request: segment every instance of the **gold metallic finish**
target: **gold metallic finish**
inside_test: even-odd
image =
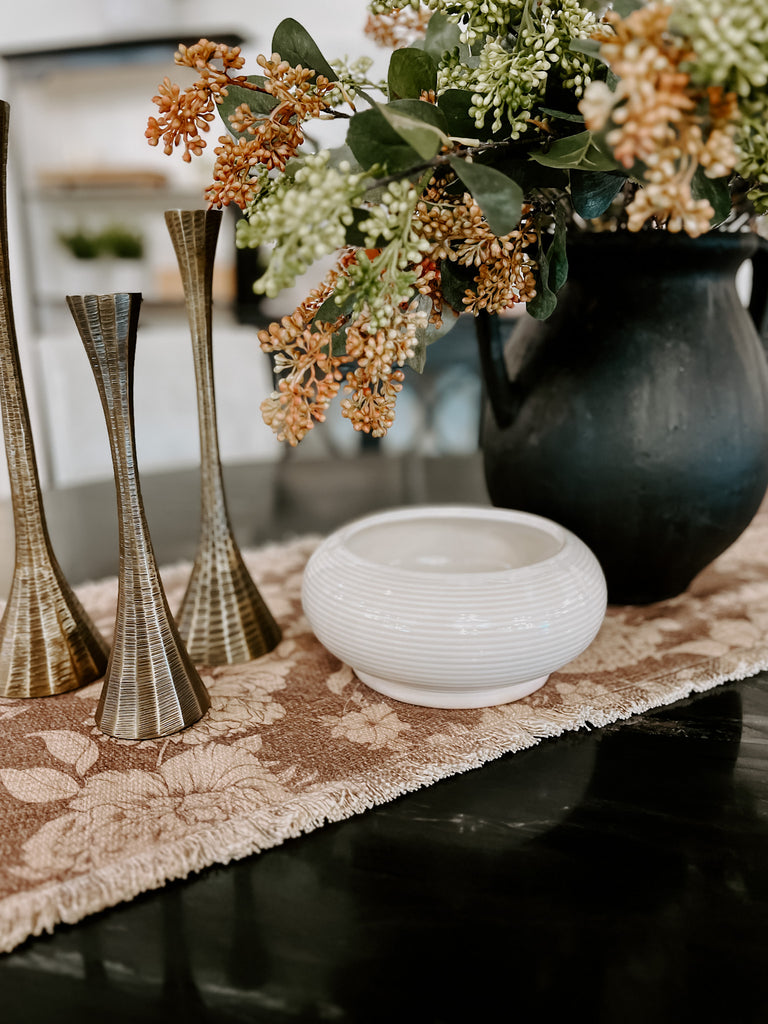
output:
[[[106,420],[114,470],[117,499],[120,559],[118,601],[113,645],[96,714],[97,724],[106,734],[127,739],[143,739],[171,734],[199,720],[210,705],[208,694],[179,635],[170,611],[155,559],[144,510],[137,467],[133,404],[133,369],[141,294],[70,296],[66,298],[86,350],[96,380]]]
[[[191,577],[177,618],[180,632],[194,661],[198,664],[214,665],[248,661],[271,651],[280,640],[281,632],[244,564],[231,527],[226,505],[218,442],[212,354],[212,280],[215,251],[222,215],[218,210],[172,210],[165,213],[165,220],[176,252],[183,284],[191,333],[195,368],[201,452],[201,533]]]
[[[0,401],[11,489],[15,534],[15,565],[7,604],[0,626],[0,697],[39,697],[65,692],[100,678],[104,674],[109,650],[67,582],[53,553],[46,525],[33,440],[17,344],[11,296],[7,234],[7,196],[6,181],[9,104],[0,101]]]

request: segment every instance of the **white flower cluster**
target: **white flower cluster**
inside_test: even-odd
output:
[[[473,92],[470,114],[478,128],[483,128],[489,113],[493,115],[492,131],[501,131],[505,116],[511,125],[510,137],[515,140],[526,130],[535,103],[539,101],[545,88],[550,66],[543,49],[509,52],[503,43],[491,40],[483,49],[477,71],[466,77],[466,82],[459,86],[454,83],[453,88],[459,87],[468,88]],[[440,81],[441,88],[446,79]]]
[[[409,6],[415,9],[422,7],[444,16],[449,20],[460,25],[462,42],[472,44],[478,39],[488,36],[505,36],[512,26],[518,23],[529,0],[420,0],[370,0],[369,9],[373,14],[384,14]]]
[[[254,285],[254,290],[274,298],[282,289],[293,286],[297,277],[304,273],[316,260],[345,246],[346,229],[353,221],[352,207],[364,195],[366,173],[352,173],[348,163],[331,166],[328,150],[304,157],[301,165],[292,178],[288,173],[275,180],[270,188],[257,196],[246,219],[238,222],[236,241],[239,248],[255,247],[268,242],[276,243],[267,271]]]
[[[351,61],[347,56],[330,61],[331,65],[338,77],[337,83],[324,97],[331,107],[337,106],[354,101],[359,89],[374,89],[385,93],[387,86],[385,81],[373,81],[367,76],[374,62],[370,57],[360,56]]]
[[[676,0],[670,22],[670,28],[688,38],[696,55],[688,68],[693,81],[699,85],[719,85],[748,98],[752,90],[764,88],[768,80],[768,0],[753,0],[748,4],[735,4],[726,0]]]
[[[370,0],[369,9],[373,14],[384,14],[392,12],[394,10],[401,9],[409,6],[415,10],[421,6],[421,0]]]
[[[373,331],[381,329],[391,323],[399,304],[413,300],[413,288],[417,275],[412,267],[420,263],[430,243],[415,234],[413,215],[420,193],[408,179],[390,183],[375,206],[370,209],[368,218],[359,225],[369,254],[359,253],[356,261],[347,268],[347,276],[337,290],[337,301],[343,301],[349,293],[355,296],[354,311],[361,312],[365,308]]]
[[[382,239],[388,243],[394,242],[398,251],[406,262],[417,262],[421,257],[423,240],[417,237],[413,231],[413,213],[420,193],[408,178],[390,182],[374,207],[370,209],[368,218],[360,224],[368,248],[375,248],[380,245]]]
[[[739,155],[736,171],[744,178],[760,183],[750,196],[760,213],[768,209],[768,170],[768,97],[765,92],[768,81],[768,0],[753,0],[748,4],[735,4],[726,0],[676,0],[669,26],[687,39],[695,53],[695,58],[687,64],[686,69],[695,83],[705,86],[719,86],[738,95],[740,116],[735,139]]]
[[[503,8],[507,20],[499,26],[491,20],[483,30],[491,33],[481,51],[475,68],[455,52],[444,60],[438,75],[438,93],[450,89],[463,89],[473,92],[471,113],[478,128],[483,128],[489,115],[493,118],[492,131],[502,131],[505,117],[511,125],[510,138],[517,139],[527,128],[534,106],[542,102],[551,78],[555,76],[560,87],[580,97],[590,80],[590,64],[584,56],[571,49],[572,39],[587,38],[595,29],[597,22],[595,14],[575,0],[544,0],[528,10],[520,25],[520,5],[516,1],[492,3],[487,0],[477,4],[473,0],[464,4],[445,4],[451,9],[450,18],[461,8],[476,8],[483,17],[497,16]],[[486,25],[482,20],[467,24]]]

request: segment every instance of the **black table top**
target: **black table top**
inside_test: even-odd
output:
[[[231,865],[217,867],[26,943],[0,960],[0,1019],[4,1022],[96,1021],[287,1022],[480,1022],[515,1019],[742,1024],[768,1020],[768,680],[764,674],[606,728],[567,734]],[[375,508],[424,501],[487,501],[477,458],[389,458],[375,455],[353,460],[315,461],[292,457],[275,464],[230,467],[225,475],[231,515],[241,547],[307,532],[326,532],[341,522]],[[53,492],[45,498],[52,543],[72,583],[117,571],[114,488],[107,482]],[[193,556],[197,530],[197,473],[191,471],[145,477],[142,484],[155,550],[161,564]],[[10,512],[0,515],[3,584],[10,570]]]

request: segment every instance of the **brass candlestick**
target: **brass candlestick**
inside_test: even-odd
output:
[[[10,481],[15,533],[15,566],[8,600],[0,626],[0,697],[36,697],[65,692],[102,677],[107,663],[108,647],[69,586],[54,555],[47,530],[14,323],[8,261],[6,167],[10,108],[6,102],[0,102],[0,404]]]
[[[212,280],[215,251],[222,215],[220,210],[174,210],[165,212],[165,220],[176,252],[183,284],[193,345],[201,451],[201,528],[199,544],[189,583],[178,616],[179,630],[196,664],[224,664],[251,660],[272,650],[280,640],[281,632],[244,564],[230,524],[226,504],[218,442],[212,355]]]
[[[94,372],[107,424],[117,492],[120,556],[118,603],[113,646],[96,715],[97,724],[105,733],[127,739],[143,739],[171,734],[197,721],[210,705],[208,694],[181,640],[169,610],[150,539],[137,470],[133,405],[133,373],[140,294],[69,296],[67,300]]]

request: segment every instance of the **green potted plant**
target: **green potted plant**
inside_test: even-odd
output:
[[[141,291],[144,277],[144,240],[142,234],[117,223],[110,223],[97,230],[80,227],[70,231],[59,231],[58,241],[73,261],[67,269],[69,273],[64,291],[78,294],[84,292]]]
[[[106,256],[121,260],[141,260],[144,256],[144,239],[141,233],[132,230],[119,223],[106,225],[97,236],[97,240],[101,253]]]
[[[592,0],[371,0],[369,32],[395,46],[383,84],[369,79],[365,62],[328,62],[304,28],[290,18],[276,27],[270,55],[259,56],[257,74],[246,74],[240,52],[205,40],[177,51],[176,63],[199,70],[198,82],[184,90],[165,79],[146,133],[150,142],[190,159],[206,146],[202,136],[218,112],[228,132],[219,138],[210,205],[239,205],[238,246],[273,245],[269,266],[253,287],[274,297],[319,259],[338,251],[334,269],[293,313],[259,333],[280,374],[278,388],[262,402],[262,414],[281,439],[296,445],[341,391],[342,411],[356,429],[381,436],[391,425],[406,363],[419,371],[428,349],[462,312],[475,313],[494,412],[486,417],[486,469],[492,500],[548,514],[575,529],[596,549],[619,598],[645,600],[675,592],[745,528],[768,484],[768,383],[755,332],[734,303],[733,274],[755,243],[755,230],[768,203],[768,3],[598,1]],[[718,334],[737,339],[730,376],[720,360],[714,387],[746,390],[708,416],[721,425],[705,437],[746,438],[721,454],[735,466],[732,479],[702,474],[701,427],[694,415],[702,404],[702,374],[689,386],[677,381],[660,297],[689,261],[691,295],[666,296],[671,314],[687,304],[687,328],[674,327],[686,352],[702,333],[702,308]],[[653,344],[647,315],[637,340],[617,363],[620,337],[585,317],[585,310],[603,307],[615,322],[627,302],[615,293],[634,284],[637,316],[658,306]],[[529,315],[513,340],[514,395],[497,371],[502,364],[496,316],[522,303]],[[338,148],[316,151],[305,144],[305,125],[315,119],[336,120],[344,129]],[[642,395],[653,389],[667,394],[676,428],[632,414]],[[672,432],[682,438],[694,468],[653,455],[644,470],[642,452],[669,447]],[[612,556],[600,543],[607,532],[602,508],[608,497],[616,528]],[[650,553],[680,570],[660,575],[649,569]],[[566,350],[572,355],[568,378],[551,387]],[[551,342],[553,326],[571,335],[569,351]],[[708,496],[726,491],[733,501],[707,509]],[[698,559],[671,558],[670,551],[700,548]],[[569,453],[570,438],[587,438],[587,452]],[[712,360],[704,351],[688,362],[705,370]],[[601,407],[610,407],[614,420],[594,426]],[[660,367],[668,363],[672,379],[659,384]],[[658,265],[661,279],[637,276]],[[739,421],[725,415],[730,405],[741,409]]]
[[[59,242],[74,259],[91,261],[98,258],[101,254],[101,248],[98,235],[80,228],[69,231],[61,231],[58,235]]]

